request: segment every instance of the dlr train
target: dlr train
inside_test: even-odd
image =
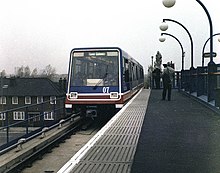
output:
[[[110,113],[110,111],[114,111],[118,110],[136,93],[144,86],[144,74],[143,67],[134,59],[121,49],[117,47],[97,47],[95,48],[76,48],[71,51],[70,55],[67,90],[65,106],[67,113],[76,113],[80,112],[81,114],[92,118],[102,116]]]

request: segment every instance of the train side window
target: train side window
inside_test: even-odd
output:
[[[132,80],[133,81],[137,80],[136,71],[136,67],[134,63],[132,63],[132,77],[133,75]]]
[[[125,82],[129,82],[129,63],[127,59],[125,59],[124,69],[125,81]]]
[[[136,71],[136,80],[140,79],[139,78],[138,71],[138,67],[137,66],[135,67]]]
[[[141,79],[144,79],[144,74],[143,69],[140,69],[140,73]]]
[[[129,81],[132,81],[133,77],[133,67],[131,62],[129,62]]]

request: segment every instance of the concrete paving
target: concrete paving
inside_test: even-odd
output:
[[[220,116],[203,105],[190,98],[175,91],[172,91],[172,101],[162,101],[161,98],[162,90],[152,90],[149,101],[147,110],[141,132],[134,160],[131,171],[133,173],[220,173]]]

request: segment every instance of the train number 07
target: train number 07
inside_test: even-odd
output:
[[[109,93],[109,87],[103,87],[103,93]]]

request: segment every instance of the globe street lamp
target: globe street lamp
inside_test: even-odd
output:
[[[159,28],[160,28],[161,31],[166,31],[168,28],[168,24],[166,22],[162,22],[162,23]]]
[[[178,38],[177,39],[174,35],[167,33],[161,33],[161,36],[159,39],[162,43],[163,42],[165,41],[165,37],[161,37],[164,35],[167,35],[173,37],[179,44],[181,48],[182,56],[182,71],[184,68],[184,57],[185,51],[184,53],[183,47],[181,43]]]
[[[174,0],[163,0],[162,2],[165,7],[169,8],[174,6],[176,1]]]
[[[161,42],[163,42],[167,39],[164,37],[160,37],[159,40]]]
[[[194,69],[193,64],[193,42],[192,37],[190,33],[186,27],[184,25],[177,21],[170,19],[163,19],[163,21],[161,25],[160,24],[160,28],[162,31],[166,31],[168,28],[168,24],[167,26],[166,21],[168,21],[176,23],[182,27],[184,28],[188,35],[190,39],[191,47],[191,65],[190,69]]]

